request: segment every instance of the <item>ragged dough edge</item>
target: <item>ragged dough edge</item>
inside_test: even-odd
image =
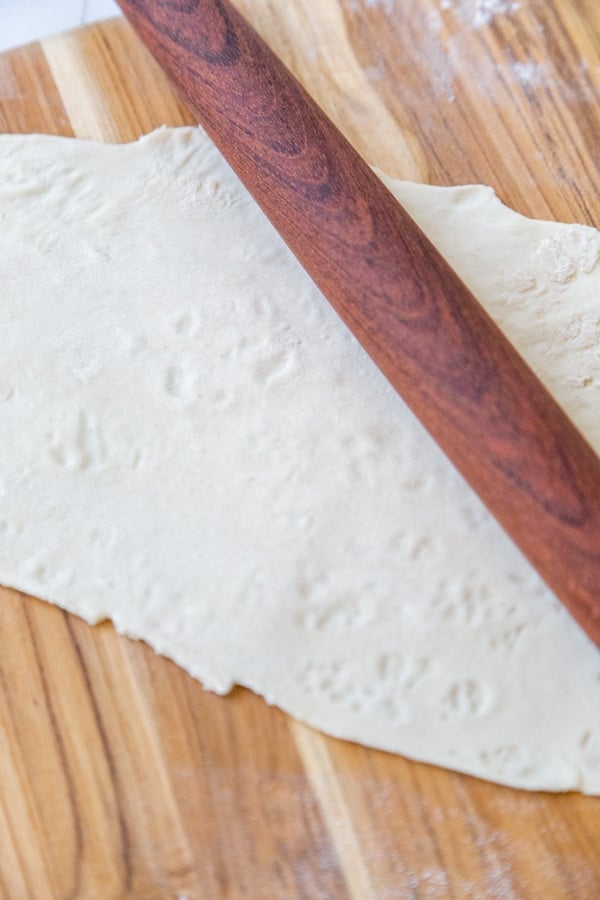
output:
[[[158,652],[173,659],[202,681],[210,689],[225,694],[235,682],[250,688],[293,715],[335,736],[371,744],[425,761],[440,765],[440,755],[424,749],[417,754],[408,754],[386,741],[366,740],[359,724],[353,728],[351,723],[345,722],[340,728],[332,726],[331,717],[326,709],[318,710],[295,695],[293,702],[286,702],[274,691],[265,691],[264,685],[255,679],[240,675],[234,679],[218,676],[219,665],[204,667],[194,654],[173,640],[169,641],[159,629],[154,632],[147,627],[141,632],[113,611],[86,611],[87,605],[80,596],[75,603],[66,602],[63,594],[57,596],[46,591],[42,583],[21,577],[14,587],[48,598],[93,623],[99,619],[112,617],[118,630],[130,636],[143,639]],[[404,183],[393,183],[392,187],[414,218],[419,222],[419,193],[437,191],[442,206],[446,207],[446,198],[452,194],[453,204],[458,210],[466,204],[480,205],[494,209],[494,215],[501,209],[506,223],[515,222],[514,217],[540,229],[541,240],[545,231],[550,235],[555,233],[556,223],[533,222],[502,206],[490,189],[473,186],[454,188],[434,188]],[[531,776],[518,778],[513,774],[509,778],[472,763],[464,767],[448,758],[445,762],[449,767],[503,783],[534,789],[550,788],[555,790],[582,789],[590,793],[600,792],[600,775],[597,781],[586,781],[576,768],[565,765],[559,774],[544,772]],[[165,139],[173,151],[178,138],[171,132],[162,131],[146,137],[137,144],[121,146],[120,153],[136,154],[129,149],[143,145],[161,147]],[[420,225],[431,233],[432,224],[421,219]],[[441,248],[452,263],[452,247]],[[64,147],[64,138],[45,138],[49,141],[61,141]],[[461,272],[465,280],[469,283],[468,273]],[[0,155],[2,150],[3,138],[0,142]],[[183,167],[187,164],[184,153]]]

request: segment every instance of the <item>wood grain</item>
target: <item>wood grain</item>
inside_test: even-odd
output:
[[[218,898],[435,898],[595,898],[600,892],[600,801],[596,798],[515,791],[324,737],[238,689],[228,699],[210,695],[177,667],[104,625],[92,628],[55,608],[5,588],[0,595],[0,894],[11,900]],[[506,201],[526,212],[592,223],[598,194],[595,147],[598,131],[599,21],[597,3],[532,3],[480,30],[467,29],[451,11],[442,13],[442,31],[415,30],[440,8],[437,2],[398,0],[390,13],[358,2],[246,0],[240,6],[369,160],[401,176],[440,182],[486,180],[494,183]],[[58,38],[0,59],[0,127],[6,131],[43,131],[128,140],[166,121],[174,126],[192,121],[156,67],[121,22]],[[544,61],[543,79],[523,89],[509,53],[540,46]],[[439,45],[450,50],[435,76],[430,69]],[[579,88],[582,60],[589,66]],[[479,71],[479,82],[460,75]]]
[[[532,564],[600,648],[600,459],[457,275],[334,124],[229,0],[195,0],[174,8],[170,0],[119,0],[120,6],[206,130],[313,280],[400,395]]]

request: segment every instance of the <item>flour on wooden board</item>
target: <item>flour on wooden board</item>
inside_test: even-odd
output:
[[[506,16],[518,11],[522,5],[516,0],[439,0],[439,9],[443,11],[452,11],[458,13],[474,30],[490,25],[496,17]]]
[[[600,792],[600,655],[522,558],[339,321],[200,129],[160,130],[131,145],[117,147],[50,137],[0,137],[0,254],[3,276],[0,310],[0,425],[4,437],[0,457],[0,582],[48,599],[94,622],[109,617],[123,633],[142,638],[219,693],[243,683],[294,715],[332,734],[520,787]],[[595,448],[600,451],[600,233],[588,227],[531,221],[502,206],[489,188],[439,188],[385,180],[529,361]]]

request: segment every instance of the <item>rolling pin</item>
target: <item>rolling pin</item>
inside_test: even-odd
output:
[[[600,459],[430,241],[306,91],[229,0],[117,0],[135,30],[197,115],[201,124],[331,305],[483,502],[591,638],[600,647]]]

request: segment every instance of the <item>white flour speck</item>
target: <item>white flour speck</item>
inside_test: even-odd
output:
[[[520,3],[516,0],[439,0],[439,9],[443,11],[451,10],[460,14],[461,18],[465,19],[474,30],[490,25],[496,16],[507,15],[520,10]]]
[[[395,5],[395,0],[364,0],[364,4],[367,8],[383,10],[385,13],[390,14],[394,11]]]
[[[526,61],[517,61],[513,63],[512,68],[515,75],[519,83],[525,87],[538,85],[544,80],[544,72],[541,66],[533,60]]]
[[[495,17],[499,15],[505,15],[518,10],[521,4],[512,0],[476,0],[472,23],[473,28],[477,29],[490,24]]]

